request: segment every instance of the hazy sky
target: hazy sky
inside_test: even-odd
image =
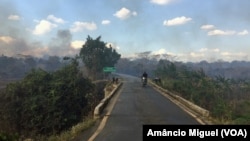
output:
[[[39,57],[46,55],[57,55],[62,56],[78,54],[88,35],[95,39],[100,35],[103,41],[109,43],[124,57],[134,56],[137,53],[150,51],[154,54],[167,54],[175,56],[178,61],[199,61],[203,60],[214,61],[221,59],[226,61],[239,60],[250,61],[250,9],[250,0],[41,0],[0,0],[0,53],[8,56],[12,56],[18,54],[31,55]]]

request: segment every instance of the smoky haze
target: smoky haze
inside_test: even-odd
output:
[[[51,50],[49,51],[50,55],[55,55],[66,56],[70,55],[69,56],[79,53],[79,50],[77,50],[71,47],[72,34],[71,34],[69,30],[65,29],[67,30],[59,30],[57,31],[57,35],[54,39],[53,37],[50,43],[49,42],[49,47],[47,47]]]
[[[4,3],[0,5],[1,12],[0,15],[1,26],[0,31],[0,53],[1,55],[12,56],[16,56],[17,54],[30,55],[37,57],[50,56],[58,55],[59,56],[71,56],[77,54],[79,50],[72,47],[71,46],[72,35],[69,30],[70,29],[58,29],[56,33],[55,37],[52,37],[49,42],[48,45],[44,45],[39,39],[35,40],[32,37],[32,35],[30,29],[26,28],[25,23],[25,19],[22,19],[22,17],[14,13],[18,13],[15,6],[9,2],[1,2]]]
[[[8,19],[9,15],[13,15],[11,14],[18,12],[13,10],[15,10],[15,7],[9,3],[5,2],[4,4],[0,5],[1,12],[0,17],[1,24],[0,33],[0,53],[6,55],[12,56],[16,54],[22,53],[26,53],[26,51],[32,50],[34,46],[37,46],[37,43],[28,43],[27,41],[29,38],[26,31],[25,30],[25,26],[22,25],[22,23],[16,20],[12,20]]]
[[[238,24],[249,25],[250,13],[249,6],[250,0],[240,0],[240,2],[233,0],[229,2],[227,0],[213,1],[208,1],[206,7],[201,9],[200,6],[203,2],[199,0],[194,0],[190,6],[190,1],[176,1],[167,5],[149,5],[150,1],[128,0],[116,1],[112,1],[105,3],[94,0],[89,7],[81,11],[77,9],[78,5],[73,5],[65,6],[61,1],[45,2],[46,4],[57,5],[59,9],[45,8],[43,4],[31,14],[33,20],[43,21],[35,18],[39,17],[49,21],[46,17],[50,14],[54,14],[61,11],[67,11],[71,17],[77,17],[73,20],[79,19],[84,16],[87,20],[82,20],[86,25],[86,21],[101,21],[97,18],[104,16],[97,10],[92,11],[92,6],[101,5],[105,10],[110,11],[111,19],[107,18],[114,29],[110,32],[101,32],[103,37],[108,39],[108,42],[112,42],[121,48],[118,51],[127,56],[146,51],[157,52],[162,54],[171,53],[176,56],[182,61],[196,60],[195,61],[209,60],[209,62],[215,61],[223,58],[222,53],[229,54],[225,60],[234,59],[245,60],[249,60],[248,53],[250,51],[249,47],[250,43],[246,42],[247,38],[240,39],[236,35],[232,42],[226,42],[223,37],[219,36],[207,37],[207,31],[201,31],[200,26],[207,24],[214,25],[216,29],[223,31],[232,30],[237,33],[244,31],[248,32],[248,28],[238,28]],[[26,27],[35,27],[33,21],[28,21],[21,15],[22,11],[29,11],[29,9],[24,9],[33,4],[39,5],[36,2],[26,3],[24,7],[13,2],[5,0],[0,3],[0,19],[1,23],[0,34],[0,53],[9,56],[14,56],[18,54],[30,55],[38,57],[42,57],[45,55],[69,56],[78,54],[80,45],[78,48],[73,48],[71,44],[75,33],[70,31],[70,26],[64,27],[60,29],[56,22],[51,22],[55,27],[46,39],[46,43],[42,39],[43,37],[32,34],[32,30]],[[183,27],[163,27],[163,20],[172,18],[183,15],[192,19],[185,30]],[[126,21],[121,21],[113,15],[122,8],[126,8],[130,13],[130,19]],[[158,9],[170,9],[174,7],[180,12],[173,15],[173,13],[160,13]],[[81,33],[83,38],[90,32],[84,29]],[[196,11],[187,10],[187,5],[194,8]],[[217,17],[217,21],[210,20],[212,16]],[[204,48],[209,51],[204,52],[199,51]],[[62,15],[58,17],[67,19],[68,21],[69,17],[61,17]],[[99,32],[102,27],[97,24]],[[119,32],[120,35],[115,34],[114,31]],[[219,52],[212,52],[215,48]],[[161,20],[154,18],[156,17],[161,17]],[[226,26],[221,28],[221,23]],[[228,48],[233,48],[233,50],[228,51]],[[146,10],[151,7],[151,11]],[[62,18],[60,22],[65,22]],[[67,24],[75,23],[71,21]],[[227,41],[231,41],[230,36]],[[98,36],[97,31],[94,34]],[[239,52],[238,47],[242,49]],[[149,18],[151,21],[147,22]],[[161,50],[165,52],[158,52]],[[138,33],[144,33],[139,35]],[[234,54],[236,51],[238,54]],[[52,16],[50,17],[57,18]]]

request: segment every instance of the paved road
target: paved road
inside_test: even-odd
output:
[[[113,97],[104,113],[105,114],[103,119],[98,130],[92,136],[88,141],[142,141],[142,124],[172,124],[176,125],[181,124],[200,124],[195,119],[173,103],[168,99],[152,88],[153,87],[147,86],[146,88],[142,87],[139,79],[131,76],[122,75],[123,81],[123,85],[116,95]]]

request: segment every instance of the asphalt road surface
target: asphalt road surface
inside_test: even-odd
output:
[[[144,124],[182,125],[195,125],[200,124],[198,121],[179,107],[150,86],[142,87],[140,79],[135,77],[125,75],[121,75],[123,80],[123,84],[119,91],[115,95],[111,100],[108,105],[105,109],[103,114],[104,114],[99,126],[93,135],[91,135],[88,141],[142,141],[142,128]]]

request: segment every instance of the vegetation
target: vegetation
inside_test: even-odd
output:
[[[184,65],[182,65],[165,60],[160,60],[155,71],[155,75],[161,78],[161,86],[172,91],[181,96],[204,108],[209,110],[212,116],[220,122],[218,123],[241,124],[250,124],[250,116],[249,112],[250,108],[250,83],[247,81],[243,81],[241,80],[237,81],[233,79],[227,79],[221,76],[220,75],[214,78],[207,76],[203,70],[204,69],[196,70],[189,69]]]
[[[105,42],[101,41],[101,36],[100,36],[95,39],[93,39],[89,36],[88,36],[85,43],[81,49],[80,52],[80,57],[84,63],[88,71],[88,73],[93,80],[94,78],[94,80],[98,78],[102,72],[102,69],[105,67],[114,67],[114,66],[117,62],[120,59],[121,55],[117,53],[115,49],[114,49],[110,46],[107,47],[107,45]]]
[[[78,62],[73,58],[71,64],[66,66],[59,70],[53,73],[49,73],[41,69],[34,69],[22,80],[18,82],[12,83],[7,86],[4,92],[3,98],[1,102],[4,107],[1,112],[1,117],[2,124],[1,122],[2,127],[6,127],[5,130],[13,133],[17,133],[21,135],[28,136],[34,136],[38,134],[56,134],[68,128],[82,120],[83,116],[86,116],[90,110],[90,98],[94,96],[94,86],[89,80],[82,77],[78,67]]]
[[[83,77],[89,74],[84,74],[79,65],[79,56],[75,56],[74,58],[66,57],[63,58],[65,63],[58,69],[54,71],[46,71],[43,69],[38,67],[34,67],[26,74],[24,78],[13,83],[9,83],[4,89],[1,89],[0,96],[0,140],[4,140],[8,141],[13,140],[22,140],[26,138],[31,138],[35,140],[51,140],[69,135],[74,135],[84,129],[86,126],[94,123],[94,121],[88,118],[91,117],[95,107],[104,96],[104,89],[107,83],[103,81],[99,83],[93,83],[88,77]],[[97,62],[85,62],[87,67],[92,63],[96,63],[90,68],[99,68],[97,69],[89,69],[97,72],[103,67],[103,64],[108,65],[113,65],[119,59],[120,55],[115,52],[112,48],[105,48],[99,38],[93,41],[89,36],[86,47],[88,47],[101,49],[105,54],[98,53],[98,51],[95,51],[97,56],[93,59]],[[98,61],[102,61],[106,59],[106,62],[99,63]],[[111,59],[112,61],[108,63],[107,59]],[[80,54],[84,57],[84,51]],[[8,59],[6,56],[2,58]],[[36,66],[34,62],[32,66]],[[50,139],[45,139],[50,136]],[[90,39],[91,41],[89,46]]]
[[[12,79],[23,78],[27,73],[31,71],[31,69],[38,68],[40,68],[47,71],[52,72],[64,66],[64,63],[60,57],[56,56],[50,56],[47,58],[37,58],[30,56],[20,55],[20,53],[17,57],[13,57],[3,56],[5,55],[0,56],[0,69],[1,67],[0,74],[0,79]]]
[[[63,61],[58,57],[49,57],[47,60],[27,57],[18,59],[1,55],[0,60],[0,67],[5,69],[0,70],[0,78],[6,77],[9,78],[23,77],[20,81],[8,84],[5,89],[0,89],[0,140],[7,141],[13,141],[28,138],[50,140],[68,140],[73,135],[82,131],[89,125],[93,124],[95,121],[89,119],[92,115],[94,108],[104,96],[104,88],[108,84],[102,81],[99,83],[92,83],[91,79],[97,79],[102,71],[103,67],[113,67],[115,64],[118,72],[139,76],[143,71],[147,71],[151,78],[155,76],[161,78],[160,86],[170,90],[204,108],[209,110],[214,118],[218,119],[219,123],[240,124],[250,124],[250,81],[247,79],[236,79],[225,77],[222,75],[212,75],[212,68],[208,73],[203,69],[194,69],[194,64],[169,61],[165,59],[159,61],[151,56],[149,52],[140,53],[138,59],[133,59],[124,58],[120,59],[121,55],[116,52],[116,50],[102,41],[100,36],[94,40],[88,36],[87,40],[81,49],[79,55],[73,58],[65,57]],[[83,67],[87,69],[87,73],[83,72],[79,60],[80,58],[83,62]],[[240,62],[243,64],[244,72],[247,70],[246,66],[248,62]],[[207,62],[202,62],[200,66],[205,65],[207,68]],[[231,68],[227,71],[233,72]],[[90,79],[84,76],[90,76]],[[224,72],[221,68],[220,72]],[[215,63],[212,65],[219,65]]]
[[[121,58],[116,66],[117,66],[117,71],[123,73],[139,77],[144,71],[148,72],[150,78],[154,79],[155,77],[161,78],[161,83],[158,83],[158,85],[175,93],[210,111],[211,114],[218,123],[237,124],[250,124],[250,101],[250,87],[249,66],[250,62],[242,61],[225,62],[220,60],[210,63],[203,61],[195,63],[187,62],[187,63],[175,61],[175,57],[167,54],[157,55],[152,55],[152,52],[144,52],[136,54],[139,56],[133,58]]]

